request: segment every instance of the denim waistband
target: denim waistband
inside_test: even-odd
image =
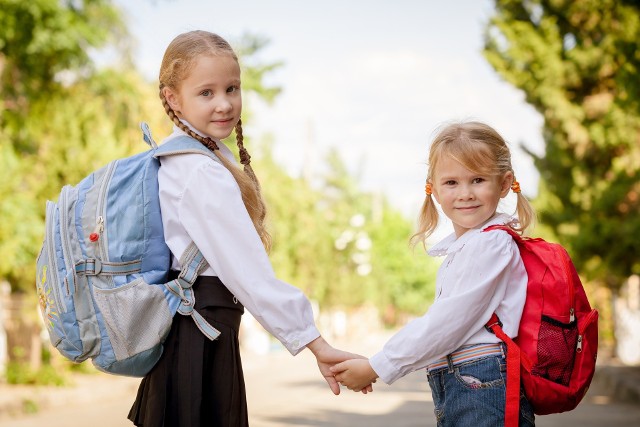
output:
[[[427,366],[427,371],[430,372],[447,366],[451,367],[472,360],[494,355],[500,355],[504,356],[503,346],[499,343],[495,343],[491,344],[481,344],[466,346],[462,347],[454,352],[442,358],[435,361]]]

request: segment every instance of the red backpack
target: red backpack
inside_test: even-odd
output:
[[[522,237],[508,226],[494,225],[482,231],[503,230],[509,233],[517,243],[528,277],[527,295],[517,337],[513,341],[502,331],[501,324],[495,313],[485,326],[507,344],[507,377],[505,427],[517,426],[519,418],[519,386],[522,381],[525,394],[537,415],[565,412],[574,409],[586,394],[595,371],[598,341],[598,311],[592,309],[575,268],[566,250],[558,244],[550,243],[542,239]]]

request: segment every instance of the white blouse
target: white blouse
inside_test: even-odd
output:
[[[382,350],[370,358],[371,366],[385,383],[390,384],[408,373],[426,367],[431,363],[464,345],[501,342],[498,338],[483,327],[495,311],[503,324],[503,331],[512,338],[516,338],[526,296],[527,274],[516,243],[508,233],[500,230],[481,232],[488,225],[509,223],[511,217],[499,213],[480,227],[468,231],[458,238],[452,233],[427,252],[432,256],[446,256],[437,273],[435,300],[423,316],[410,322],[394,335],[384,346]]]
[[[281,342],[293,356],[298,353],[310,342],[320,335],[316,327],[310,302],[299,289],[276,278],[267,254],[243,203],[239,186],[229,171],[220,163],[204,155],[193,153],[161,157],[161,166],[158,173],[159,193],[165,239],[172,253],[172,268],[180,271],[179,258],[193,240],[210,266],[201,275],[208,276],[218,276],[229,290],[260,323],[264,328]],[[233,153],[222,143],[218,142],[221,153],[234,162]],[[185,133],[174,125],[173,133],[165,141]]]

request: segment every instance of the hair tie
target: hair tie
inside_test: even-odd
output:
[[[432,194],[432,183],[428,181],[425,186],[425,192],[427,196],[431,196]]]
[[[518,181],[514,179],[513,184],[512,182],[511,188],[514,193],[520,193],[521,191],[520,185]]]

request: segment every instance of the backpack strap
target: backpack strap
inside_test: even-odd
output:
[[[520,380],[520,374],[521,354],[519,346],[502,330],[502,323],[495,312],[485,326],[488,331],[494,334],[506,344],[507,348],[507,371],[506,394],[505,423],[505,427],[517,427],[519,423]]]
[[[153,149],[157,149],[158,147],[157,143],[156,143],[151,134],[151,130],[146,122],[141,122],[140,125],[143,135],[143,140]]]
[[[187,248],[181,257],[180,262],[183,267],[179,275],[176,279],[165,284],[166,288],[172,293],[180,298],[181,302],[178,307],[177,312],[183,315],[192,317],[196,325],[205,336],[211,340],[216,339],[221,333],[207,322],[194,308],[195,304],[195,297],[192,287],[199,274],[209,265],[197,246],[192,242]]]
[[[494,334],[506,344],[507,350],[507,372],[506,395],[505,420],[505,427],[517,427],[519,423],[520,380],[521,351],[518,345],[502,330],[502,323],[495,312],[485,326],[488,331]],[[488,227],[483,230],[484,232],[494,230],[503,230],[510,234],[517,243],[522,242],[522,237],[510,227],[506,225],[497,224]]]
[[[501,230],[505,231],[511,235],[518,245],[523,239],[523,237],[510,227],[508,225],[502,224],[495,224],[485,228],[482,230],[483,232],[495,230]]]
[[[187,135],[179,135],[170,138],[156,149],[153,156],[157,158],[164,156],[193,153],[205,155],[209,157],[213,160],[219,163],[222,161],[210,150],[199,141]]]

